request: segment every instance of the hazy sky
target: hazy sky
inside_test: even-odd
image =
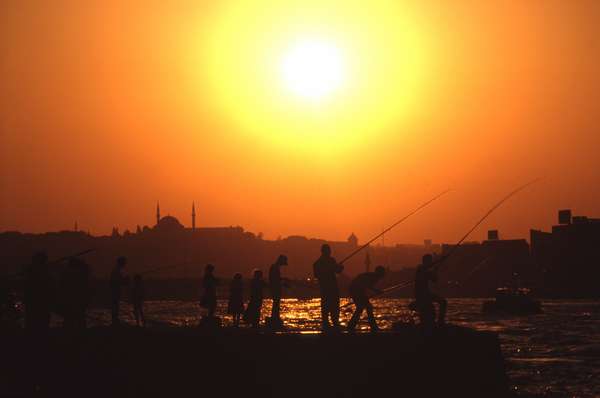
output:
[[[600,216],[600,100],[600,2],[593,0],[392,2],[293,1],[153,2],[143,2],[4,0],[0,7],[0,230],[40,231],[70,229],[76,220],[81,228],[105,235],[114,226],[124,229],[153,224],[156,201],[160,200],[162,211],[190,224],[191,202],[195,201],[199,226],[239,225],[270,238],[298,234],[340,240],[355,232],[363,241],[445,188],[454,188],[453,192],[389,234],[386,242],[455,241],[502,195],[530,179],[543,175],[544,180],[504,205],[473,237],[480,240],[488,228],[498,228],[504,237],[528,237],[529,227],[547,229],[555,222],[557,208],[572,208],[576,214]],[[284,89],[276,72],[280,53],[304,35],[312,40],[323,40],[345,53],[346,73],[342,90],[322,103],[305,104]]]

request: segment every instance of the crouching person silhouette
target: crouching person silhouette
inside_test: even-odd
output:
[[[349,290],[352,299],[356,307],[355,311],[347,326],[348,332],[353,332],[364,310],[366,310],[370,327],[372,332],[375,332],[379,330],[373,312],[373,307],[369,300],[367,293],[370,290],[376,293],[381,293],[381,290],[374,286],[385,276],[385,268],[382,266],[377,266],[374,272],[368,272],[362,273],[352,280]]]

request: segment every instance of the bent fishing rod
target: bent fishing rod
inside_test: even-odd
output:
[[[432,203],[442,196],[446,194],[451,191],[451,189],[447,189],[421,205],[393,224],[389,227],[355,250],[347,256],[340,262],[337,264],[341,265],[358,253],[368,247],[372,243],[391,230],[403,222],[407,219]]]
[[[71,255],[62,257],[47,263],[49,265],[55,265],[72,258],[80,257],[85,255],[96,250],[96,249],[92,248]],[[25,274],[26,270],[22,270],[14,274],[4,276],[4,278],[16,278],[21,276]]]
[[[530,186],[540,181],[543,178],[537,178],[529,182],[520,186],[505,196],[484,214],[482,218],[478,220],[475,224],[452,248],[446,255],[442,256],[439,260],[435,261],[433,267],[441,267],[448,258],[454,254],[457,250],[475,230],[480,225],[498,208],[516,194]],[[407,287],[413,284],[413,280],[409,281],[406,281],[382,290],[371,297],[377,297],[389,293],[389,292]],[[341,307],[342,308],[348,307],[354,303],[348,303]]]
[[[48,264],[57,264],[63,261],[65,261],[72,258],[79,257],[83,256],[91,252],[95,251],[94,247],[75,254],[69,256],[65,256],[51,262]]]

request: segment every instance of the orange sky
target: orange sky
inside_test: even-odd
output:
[[[541,175],[546,179],[518,196],[492,216],[472,238],[481,239],[488,228],[499,228],[503,237],[528,237],[529,227],[549,229],[559,208],[573,208],[575,213],[600,217],[600,136],[597,125],[600,109],[600,1],[443,1],[399,3],[408,10],[402,16],[417,27],[410,31],[415,48],[425,54],[419,72],[422,79],[407,87],[410,107],[389,93],[384,123],[379,123],[375,96],[363,101],[376,104],[370,112],[373,129],[345,137],[346,127],[360,114],[320,110],[329,127],[348,120],[334,135],[310,136],[310,146],[289,135],[283,122],[268,121],[268,111],[260,114],[263,131],[239,121],[251,103],[241,99],[232,108],[219,101],[205,66],[222,62],[205,51],[226,10],[237,2],[146,2],[68,1],[64,0],[30,1],[4,0],[0,20],[0,230],[40,231],[70,229],[76,220],[82,229],[105,235],[115,225],[122,229],[153,223],[156,200],[160,200],[162,210],[189,224],[191,202],[196,201],[199,225],[239,225],[270,238],[297,234],[341,240],[354,231],[363,241],[442,190],[451,187],[455,191],[389,234],[385,242],[456,241],[495,201],[521,183]],[[254,61],[241,59],[238,70],[231,68],[220,78],[228,82],[252,78],[246,67]],[[226,43],[229,54],[245,53],[243,49]],[[369,16],[370,1],[365,3],[357,14]],[[285,116],[285,104],[273,104],[273,109]],[[390,38],[406,34],[400,26],[398,32],[386,31]],[[382,39],[372,47],[393,48]],[[377,81],[401,81],[391,74]],[[264,0],[256,8],[257,16],[264,12]],[[333,32],[343,40],[345,31]],[[236,97],[235,86],[227,94]]]

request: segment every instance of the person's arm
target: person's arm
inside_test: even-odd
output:
[[[378,288],[374,286],[371,286],[370,289],[372,291],[377,295],[383,294],[383,290]]]
[[[375,293],[377,295],[379,295],[383,293],[383,291],[377,287],[376,286],[380,280],[377,276],[376,278],[373,274],[370,274],[370,279],[368,282],[368,289]]]
[[[336,273],[340,273],[343,272],[344,268],[345,267],[341,264],[337,263],[337,262],[334,258],[333,261],[335,265],[335,271]]]

